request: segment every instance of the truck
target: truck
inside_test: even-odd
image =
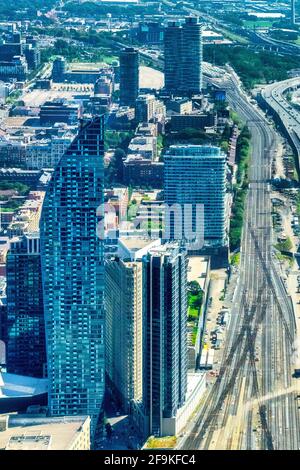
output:
[[[222,323],[223,325],[227,325],[229,323],[230,315],[228,311],[225,311],[225,312],[222,319]]]
[[[208,353],[208,349],[202,349],[200,361],[200,369],[205,369],[206,367]]]
[[[208,352],[207,358],[206,369],[211,369],[213,368],[214,352],[216,352],[212,349],[209,349]]]

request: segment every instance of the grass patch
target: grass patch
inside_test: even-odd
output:
[[[145,447],[147,449],[156,449],[154,448],[161,449],[173,448],[176,446],[177,440],[176,436],[156,437],[151,436],[147,441]]]
[[[188,319],[189,321],[196,320],[198,319],[199,315],[199,309],[196,309],[189,306],[188,309]]]
[[[275,255],[280,262],[286,262],[288,263],[290,268],[292,268],[294,263],[294,258],[289,256],[285,255],[278,251],[276,251]]]
[[[195,346],[196,342],[197,335],[198,331],[198,327],[196,326],[194,326],[192,332],[191,336],[191,340],[192,346]]]
[[[248,89],[252,89],[256,84],[269,83],[273,81],[280,81],[288,78],[288,71],[299,66],[299,59],[294,55],[284,56],[280,56],[268,51],[261,51],[257,52],[242,46],[230,47],[223,45],[207,45],[204,49],[204,60],[218,65],[223,66],[227,63],[231,65],[240,77],[244,85]]]
[[[285,251],[290,251],[292,249],[293,245],[291,240],[288,236],[287,239],[284,241],[276,244],[275,246],[280,252]]]
[[[250,145],[250,140],[251,136],[248,128],[244,126],[238,138],[237,145],[237,149],[236,162],[238,166],[236,180],[237,178],[237,184],[234,190],[234,196],[229,235],[230,243],[230,247],[232,251],[236,250],[240,247],[243,224],[245,204],[248,182],[248,168],[251,150]]]
[[[231,258],[230,262],[232,266],[238,266],[240,263],[240,252],[236,253],[234,253],[231,257]]]

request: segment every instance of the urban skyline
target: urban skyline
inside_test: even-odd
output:
[[[0,8],[0,450],[101,450],[105,463],[138,464],[153,454],[155,463],[186,463],[200,463],[203,450],[298,450],[300,446],[300,340],[300,175],[299,166],[300,144],[300,5],[296,1],[272,2],[190,2],[133,0],[89,2],[47,0],[8,2]],[[120,451],[138,451],[136,460],[118,460]]]

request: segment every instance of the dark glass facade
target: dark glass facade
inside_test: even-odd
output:
[[[176,416],[177,409],[184,405],[187,389],[187,263],[186,252],[176,244],[167,244],[152,250],[143,258],[144,272],[144,292],[145,300],[144,323],[144,411],[149,423],[149,434],[158,435],[162,433],[162,419]]]
[[[125,48],[120,55],[120,102],[121,106],[135,107],[135,105],[139,90],[139,55],[138,51],[133,48]]]
[[[202,62],[203,58],[202,49],[202,26],[197,17],[188,17],[182,26],[174,22],[169,23],[168,27],[165,29],[164,38],[165,74],[165,85],[166,91],[179,96],[186,95],[188,96],[200,93],[202,88]]]
[[[45,331],[42,287],[41,264],[39,245],[39,237],[37,233],[36,235],[26,235],[11,243],[11,247],[7,257],[7,344],[6,348],[7,356],[7,366],[8,372],[23,375],[37,377],[44,377],[46,370]]]

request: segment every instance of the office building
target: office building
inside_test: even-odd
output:
[[[194,112],[187,114],[174,114],[172,115],[168,124],[169,130],[179,132],[189,128],[205,130],[205,128],[212,128],[216,126],[217,122],[217,116],[214,112],[208,113]]]
[[[138,95],[139,87],[139,53],[136,49],[132,48],[126,48],[121,51],[120,56],[120,105],[123,106],[135,107],[135,103]]]
[[[221,152],[220,148],[212,146],[188,145],[174,145],[169,148],[164,158],[164,183],[165,201],[167,205],[179,204],[182,209],[181,220],[182,224],[182,237],[186,239],[188,234],[184,232],[185,226],[193,231],[197,230],[196,204],[204,205],[204,227],[201,223],[201,229],[204,233],[195,235],[199,241],[204,236],[205,243],[212,245],[219,245],[223,246],[225,241],[225,197],[226,155]],[[169,221],[171,237],[174,235],[173,228],[175,225],[171,213]],[[189,205],[192,212],[191,217],[183,210],[185,204]],[[178,233],[176,237],[181,235]]]
[[[28,72],[28,66],[26,60],[24,56],[14,56],[12,60],[8,61],[0,61],[0,80],[7,81],[11,79],[15,79],[19,81],[23,81],[26,79]]]
[[[34,70],[38,68],[41,62],[41,54],[39,49],[35,47],[34,48],[32,44],[26,44],[24,47],[24,53],[28,66],[29,70]]]
[[[46,336],[49,385],[49,407],[52,415],[75,415],[86,414],[91,417],[91,428],[94,433],[103,399],[105,373],[104,352],[104,316],[103,301],[104,279],[103,250],[103,227],[104,163],[104,116],[99,116],[81,123],[79,133],[61,159],[55,170],[47,191],[43,207],[41,221],[41,248]]]
[[[94,94],[97,95],[104,95],[111,96],[111,95],[113,91],[113,82],[110,76],[103,76],[99,77],[94,85]]]
[[[157,136],[142,135],[138,135],[131,139],[128,148],[128,155],[133,154],[140,154],[145,158],[151,160],[156,160],[157,156]]]
[[[143,259],[144,293],[144,343],[143,347],[144,355],[144,390],[143,395],[144,411],[147,422],[148,435],[165,435],[165,431],[168,421],[175,418],[178,410],[184,404],[187,390],[187,265],[186,252],[176,243],[169,243],[150,249]]]
[[[23,52],[22,44],[20,42],[18,43],[4,43],[0,44],[0,61],[12,61],[15,55],[16,56],[21,56]]]
[[[40,251],[39,232],[30,231],[22,236],[12,239],[7,256],[7,263],[6,267],[7,277],[7,339],[6,343],[7,361],[7,369],[10,373],[35,377],[44,377],[46,373],[46,359],[45,330],[42,287],[42,281]]]
[[[141,22],[138,24],[137,33],[137,37],[139,41],[143,44],[161,44],[163,41],[164,33],[164,29],[162,25],[160,23],[156,22]]]
[[[195,94],[200,94],[202,87],[202,25],[197,17],[188,17],[182,26],[174,22],[169,23],[165,30],[164,39],[165,71],[165,88],[167,92],[178,96],[185,95],[189,96]]]

